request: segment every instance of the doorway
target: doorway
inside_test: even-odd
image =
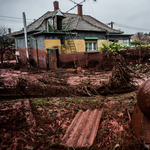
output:
[[[51,49],[47,49],[48,63],[48,68],[51,69],[57,69],[58,67],[58,62],[59,58],[57,57],[59,57],[58,52],[58,48],[53,48]]]

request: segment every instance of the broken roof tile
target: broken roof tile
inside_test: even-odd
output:
[[[68,128],[65,135],[64,136],[62,140],[62,143],[68,146],[73,147],[87,147],[93,144],[93,142],[96,136],[100,120],[102,114],[102,110],[100,111],[96,109],[92,111],[90,111],[89,109],[85,112],[84,112],[81,110],[79,111],[73,120],[71,124]]]

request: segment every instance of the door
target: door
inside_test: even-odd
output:
[[[52,49],[47,49],[48,59],[48,63],[49,69],[57,69],[57,53],[58,49],[54,49],[56,48]]]

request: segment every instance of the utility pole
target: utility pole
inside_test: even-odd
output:
[[[28,46],[27,35],[26,22],[26,16],[24,11],[23,13],[23,21],[24,29],[25,43],[26,53],[27,59],[29,59]]]

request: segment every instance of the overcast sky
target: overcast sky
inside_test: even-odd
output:
[[[87,1],[83,3],[83,14],[86,15],[90,15],[93,17],[106,24],[111,22],[112,21],[115,23],[114,26],[115,29],[119,29],[125,33],[133,34],[139,32],[149,33],[150,31],[150,0],[97,0],[97,2],[94,2],[94,0],[85,0]],[[55,0],[0,0],[0,26],[10,27],[14,31],[20,30],[23,26],[22,17],[22,12],[26,12],[26,18],[32,20],[27,20],[28,24],[29,23],[33,21],[33,19],[37,19],[41,16],[48,11],[52,11],[54,10],[53,5],[53,1]],[[62,12],[66,12],[67,11],[74,6],[75,6],[75,4],[69,0],[58,0],[59,2],[59,7]],[[77,7],[71,11],[69,12],[72,13],[77,13]],[[2,16],[16,17],[21,19],[8,18]],[[83,1],[84,0],[73,0],[78,3],[79,3]]]

